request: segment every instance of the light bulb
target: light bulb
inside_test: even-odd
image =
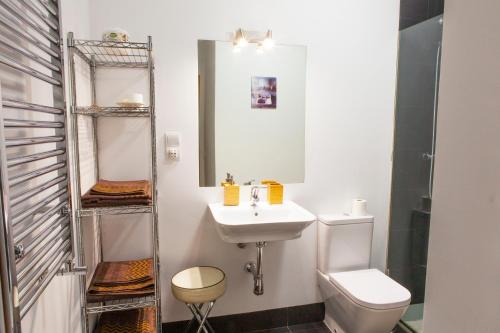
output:
[[[238,47],[245,47],[248,43],[248,41],[243,37],[244,38],[240,38],[237,43]]]
[[[248,42],[246,38],[242,29],[240,29],[242,28],[238,29],[235,35],[235,42],[239,48],[244,47],[248,44]]]
[[[266,34],[265,39],[263,41],[263,46],[267,49],[272,48],[275,44],[275,43],[272,37],[272,31],[270,30],[268,30]]]

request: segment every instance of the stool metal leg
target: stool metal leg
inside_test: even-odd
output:
[[[205,327],[205,323],[209,314],[211,311],[215,302],[216,301],[211,301],[208,305],[208,307],[203,318],[200,323],[200,326],[197,332],[197,333],[201,333],[202,329],[206,328]]]
[[[196,306],[192,304],[186,304],[193,314],[194,317],[188,325],[187,329],[188,331],[191,326],[192,322],[196,319],[199,323],[199,327],[196,333],[200,333],[202,330],[206,333],[214,333],[213,329],[207,320],[208,316],[210,313],[216,301],[212,301],[208,303],[208,307],[204,315],[201,310],[202,310],[204,304],[200,304]]]
[[[206,327],[210,333],[215,333],[214,329],[212,327],[207,319],[205,322]],[[201,311],[204,305],[204,303],[198,305],[197,311],[199,318],[202,318],[203,316]],[[214,301],[213,301],[214,303],[216,302]]]
[[[196,306],[195,305],[186,303],[187,307],[189,308],[193,315],[193,317],[189,323],[184,331],[184,333],[189,333],[189,331],[193,323],[197,321],[199,324],[200,320],[201,322],[202,316],[199,315],[200,312],[199,311],[203,306],[204,305],[203,303]],[[204,328],[204,332],[207,333],[209,333],[206,328]]]

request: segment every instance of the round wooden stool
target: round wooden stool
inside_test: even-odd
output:
[[[225,273],[218,268],[209,266],[199,266],[186,269],[175,274],[171,281],[172,294],[180,301],[184,302],[193,314],[193,318],[190,322],[186,329],[186,333],[194,322],[198,320],[199,326],[197,333],[204,332],[214,332],[207,320],[208,316],[212,309],[216,300],[224,294],[226,287],[226,280]],[[209,304],[204,314],[201,312],[205,304]]]

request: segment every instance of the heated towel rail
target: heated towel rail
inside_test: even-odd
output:
[[[58,0],[0,0],[0,79],[1,83],[0,124],[0,198],[1,210],[0,244],[1,289],[6,333],[21,333],[21,320],[62,267],[73,258],[72,221],[69,202],[70,198],[68,169],[63,52],[61,33],[60,4]]]

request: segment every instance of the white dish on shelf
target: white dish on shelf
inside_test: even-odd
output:
[[[135,107],[135,108],[144,106],[144,99],[142,94],[138,93],[133,93],[135,94],[131,94],[130,98],[127,98],[117,103],[119,106],[124,107]]]
[[[129,38],[129,33],[126,31],[120,28],[115,28],[107,30],[103,34],[103,41],[120,42],[128,42]]]
[[[118,106],[126,108],[136,108],[143,107],[144,105],[144,103],[140,103],[124,101],[122,101],[117,103],[118,105]]]

